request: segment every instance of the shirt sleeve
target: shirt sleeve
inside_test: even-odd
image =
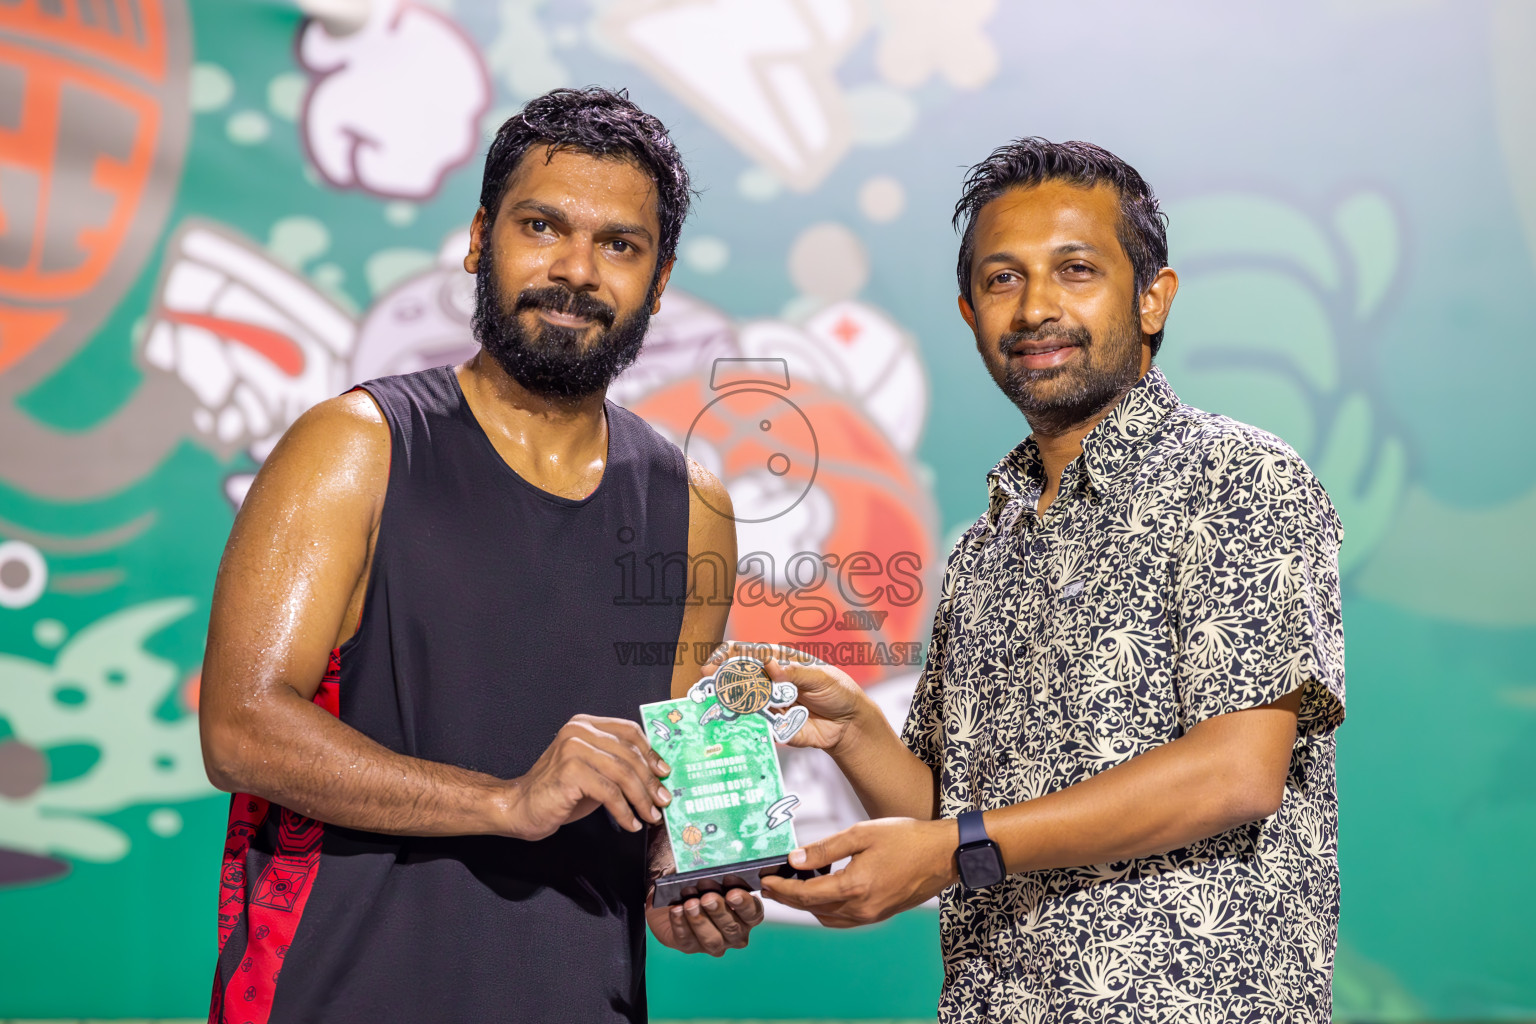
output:
[[[1304,690],[1298,728],[1304,733],[1331,730],[1343,721],[1345,696],[1338,552],[1343,530],[1327,494],[1300,457],[1278,439],[1257,433],[1218,444],[1205,458],[1193,490],[1187,530],[1175,570],[1176,639],[1178,644],[1176,682],[1181,723],[1186,729],[1209,717],[1271,703],[1299,688]]]
[[[940,770],[943,753],[943,676],[948,647],[951,602],[962,554],[972,545],[977,527],[973,526],[961,538],[949,556],[934,617],[926,659],[915,690],[911,706],[901,736],[903,743],[921,760],[936,772]]]

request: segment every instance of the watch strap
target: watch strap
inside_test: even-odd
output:
[[[975,843],[990,841],[983,822],[983,812],[979,810],[971,810],[960,814],[957,819],[959,834],[959,846],[963,847]]]

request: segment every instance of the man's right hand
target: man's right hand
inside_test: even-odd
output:
[[[836,755],[853,744],[861,721],[872,713],[884,720],[878,709],[847,672],[834,666],[823,664],[808,664],[770,659],[766,664],[767,673],[772,682],[792,682],[799,690],[797,702],[808,710],[809,716],[805,724],[788,742],[789,746],[815,747]]]
[[[779,656],[768,658],[764,665],[772,682],[791,682],[799,689],[797,702],[809,711],[809,719],[786,745],[824,749],[835,756],[855,743],[860,723],[873,713],[883,724],[884,716],[848,673],[792,648],[774,645],[780,652]],[[762,645],[732,643],[721,646],[704,668],[705,674],[712,674],[726,658],[741,655],[763,657]]]
[[[561,728],[555,739],[526,774],[512,783],[513,791],[506,807],[505,835],[534,841],[553,834],[559,827],[589,815],[599,806],[607,808],[616,823],[630,831],[639,831],[647,823],[656,824],[662,822],[661,808],[670,803],[671,794],[658,780],[670,774],[670,767],[652,750],[641,727],[630,720],[577,715]]]

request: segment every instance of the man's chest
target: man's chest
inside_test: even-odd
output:
[[[1174,505],[1150,500],[1098,501],[1079,499],[1070,507],[1036,518],[1017,501],[999,516],[999,528],[974,551],[956,578],[949,608],[949,641],[944,680],[946,737],[959,774],[954,781],[978,794],[997,790],[1017,798],[1061,788],[1177,736],[1177,698],[1174,690],[1176,567],[1184,527]]]

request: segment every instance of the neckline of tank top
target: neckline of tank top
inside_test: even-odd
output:
[[[465,421],[485,452],[505,473],[511,480],[537,497],[557,506],[575,508],[587,505],[601,493],[613,467],[614,444],[613,440],[614,418],[611,414],[610,403],[605,397],[604,412],[608,435],[608,444],[603,474],[592,491],[582,498],[570,498],[544,490],[520,475],[498,451],[474,413],[458,379],[455,367],[451,365],[444,367],[458,401],[458,413]]]

